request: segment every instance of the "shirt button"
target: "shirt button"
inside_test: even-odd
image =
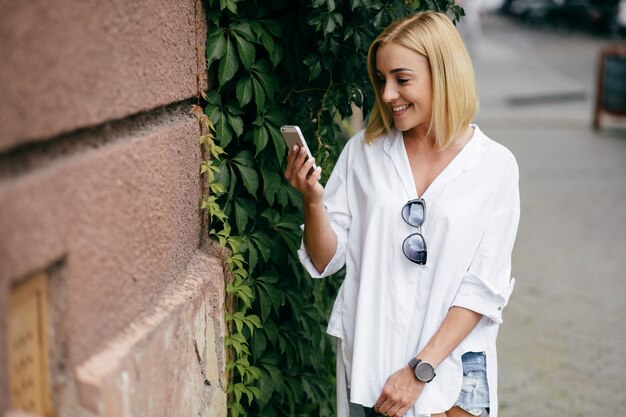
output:
[[[498,311],[501,311],[502,309],[502,307],[498,307]]]

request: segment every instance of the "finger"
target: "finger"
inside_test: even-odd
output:
[[[381,413],[380,408],[384,402],[386,398],[386,397],[383,392],[381,394],[377,400],[376,401],[373,408],[377,413]]]
[[[387,397],[383,403],[379,406],[379,413],[385,415],[389,415],[388,413],[393,404],[393,403],[389,397]]]
[[[406,414],[411,407],[412,406],[404,406],[406,407],[401,407],[396,413],[396,414],[398,417],[403,416]]]
[[[403,414],[400,414],[399,412],[401,404],[398,402],[394,404],[386,411],[387,416],[397,416],[402,417]]]
[[[314,186],[318,183],[321,176],[321,167],[318,166],[316,169],[314,169],[310,176],[309,176],[307,180],[307,184],[310,186]]]
[[[298,178],[299,182],[303,179],[298,177],[299,174],[304,164],[306,163],[308,156],[305,149],[300,146],[296,153],[293,165],[292,170],[291,176],[294,178]]]
[[[293,173],[293,168],[295,160],[298,155],[299,147],[295,144],[292,149],[288,152],[287,159],[287,166],[285,170],[285,178],[290,179]]]
[[[296,159],[296,166],[301,164],[310,159],[304,147],[300,147]]]
[[[297,173],[297,177],[299,181],[304,182],[307,180],[310,171],[315,162],[315,158],[309,158],[307,161],[302,164]],[[297,162],[299,160],[296,160],[296,166],[298,165]]]

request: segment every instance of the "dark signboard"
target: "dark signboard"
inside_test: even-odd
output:
[[[596,101],[594,113],[594,127],[596,130],[600,128],[600,120],[602,113],[626,116],[626,45],[616,45],[607,47],[601,49],[598,69],[598,77],[596,93]]]

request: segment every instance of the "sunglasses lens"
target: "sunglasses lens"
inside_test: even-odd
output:
[[[422,265],[426,263],[427,254],[425,241],[421,234],[417,233],[410,235],[404,240],[403,245],[403,251],[406,257],[413,262]]]
[[[425,215],[424,204],[420,201],[414,201],[408,203],[403,207],[402,212],[402,216],[405,221],[411,226],[418,227],[422,225],[424,221],[424,213]]]

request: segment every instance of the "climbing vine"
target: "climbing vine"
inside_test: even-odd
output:
[[[366,69],[367,48],[375,35],[396,18],[424,9],[449,11],[457,20],[463,11],[450,0],[411,1],[339,0],[275,0],[271,1],[205,0],[207,23],[206,57],[211,89],[192,109],[204,130],[200,140],[205,157],[201,166],[207,192],[202,197],[201,208],[206,212],[209,237],[220,246],[227,278],[226,295],[228,399],[229,415],[234,416],[334,416],[334,350],[324,325],[341,279],[312,280],[300,265],[296,253],[300,245],[302,216],[300,196],[282,179],[287,151],[279,129],[282,124],[296,124],[301,127],[326,181],[346,138],[340,123],[352,114],[353,106],[361,107],[366,115],[373,101]]]

